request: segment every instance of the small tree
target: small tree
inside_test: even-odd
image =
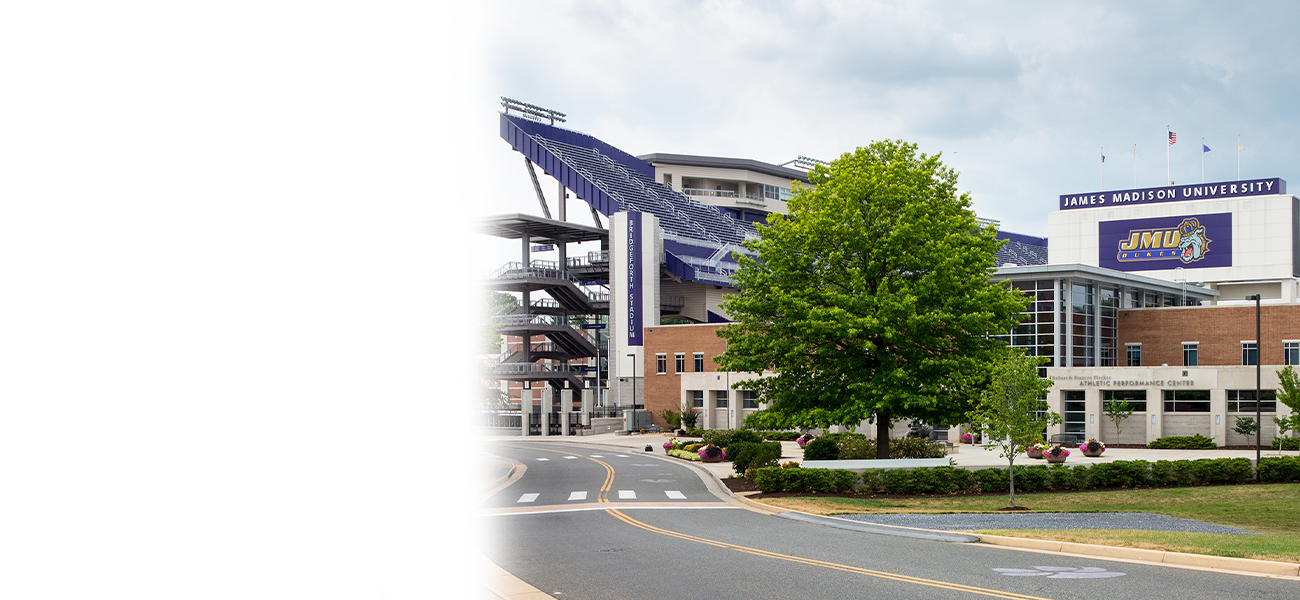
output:
[[[670,408],[661,409],[658,414],[668,427],[669,428],[674,430],[680,428],[682,418],[682,414],[675,410]]]
[[[985,448],[989,450],[1001,449],[1001,457],[1008,458],[1011,507],[1015,507],[1014,494],[1014,459],[1029,446],[1042,441],[1042,432],[1047,426],[1061,423],[1063,418],[1057,413],[1050,411],[1044,397],[1052,382],[1038,377],[1037,368],[1044,359],[1025,356],[1018,351],[1009,351],[1007,357],[994,365],[991,375],[992,382],[977,408],[970,415],[971,423],[982,425],[985,436]]]
[[[1277,433],[1279,456],[1283,451],[1283,446],[1281,441],[1289,431],[1295,430],[1300,423],[1300,415],[1293,415],[1290,417],[1284,417],[1282,418],[1274,417],[1273,420],[1277,426],[1278,433]]]
[[[1254,418],[1250,417],[1237,416],[1235,420],[1233,431],[1243,436],[1249,437],[1255,434],[1259,427]]]
[[[1107,418],[1113,422],[1117,430],[1117,442],[1118,436],[1122,433],[1121,426],[1122,422],[1132,415],[1136,408],[1131,406],[1125,398],[1118,401],[1110,400],[1104,403],[1103,410]]]
[[[1300,430],[1300,379],[1292,365],[1288,365],[1278,372],[1279,385],[1280,389],[1276,393],[1276,399],[1290,408],[1292,414],[1289,420],[1287,429],[1293,432]],[[1279,437],[1286,432],[1279,428]],[[1281,453],[1281,442],[1279,442],[1279,450]]]
[[[681,428],[689,430],[695,428],[697,424],[699,413],[693,408],[683,406],[680,416]]]
[[[500,338],[495,327],[485,320],[495,313],[489,303],[490,291],[480,287],[474,287],[474,271],[466,269],[465,274],[465,328],[460,340],[460,412],[468,416],[476,410],[489,410],[505,408],[507,394],[498,387],[497,377],[491,368],[478,359],[478,355],[492,351],[500,347]]]

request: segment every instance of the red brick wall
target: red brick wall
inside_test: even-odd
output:
[[[1205,366],[1242,365],[1242,340],[1255,340],[1256,307],[1248,306],[1144,309],[1123,309],[1119,314],[1117,357],[1119,366],[1126,365],[1125,343],[1141,343],[1142,366],[1182,365],[1182,341],[1198,341],[1198,364]],[[1260,332],[1263,342],[1260,347],[1261,365],[1283,365],[1282,340],[1300,340],[1300,305],[1261,306]]]
[[[724,324],[685,325],[654,326],[646,329],[644,350],[645,396],[644,406],[654,414],[653,421],[662,426],[667,426],[657,413],[665,408],[680,409],[681,397],[680,379],[675,373],[675,353],[686,354],[685,372],[694,372],[694,353],[704,353],[704,372],[714,372],[716,368],[713,358],[726,350],[726,342],[715,334]],[[656,354],[666,354],[667,372],[661,375],[656,373]]]

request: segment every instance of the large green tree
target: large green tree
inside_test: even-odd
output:
[[[991,337],[1012,330],[1024,305],[1023,296],[987,279],[994,268],[994,254],[1001,244],[992,228],[981,228],[970,208],[970,197],[956,192],[957,173],[908,142],[886,140],[874,143],[809,172],[812,188],[796,186],[787,215],[773,215],[759,229],[760,237],[745,244],[758,258],[739,257],[741,267],[734,276],[740,294],[730,296],[723,307],[735,322],[719,331],[729,347],[718,359],[724,369],[752,372],[774,371],[776,376],[745,382],[770,406],[750,424],[776,427],[848,425],[875,419],[880,457],[887,457],[889,424],[900,419],[919,419],[938,426],[959,423],[988,384],[988,366],[1000,353],[1002,344]]]
[[[500,347],[500,338],[495,327],[485,320],[496,312],[489,302],[492,292],[480,287],[474,287],[474,274],[472,270],[467,270],[465,285],[465,329],[460,341],[460,411],[467,415],[474,410],[502,408],[506,402],[506,394],[497,385],[497,379],[489,367],[478,359],[478,355],[484,355]]]

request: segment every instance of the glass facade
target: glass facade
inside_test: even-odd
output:
[[[1252,413],[1256,412],[1255,399],[1255,390],[1227,390],[1227,412],[1232,412]],[[1276,413],[1276,395],[1275,390],[1261,389],[1260,394],[1262,400],[1259,409],[1260,413]]]
[[[1177,412],[1182,413],[1207,413],[1211,411],[1209,390],[1164,390],[1164,412],[1169,413]]]
[[[1064,420],[1064,432],[1069,433],[1077,432],[1082,433],[1086,430],[1085,392],[1081,390],[1068,390],[1063,392],[1064,398],[1063,416]]]
[[[1023,348],[1026,354],[1048,359],[1040,370],[1040,376],[1045,376],[1045,368],[1051,366],[1089,367],[1102,366],[1141,366],[1140,348],[1119,356],[1118,325],[1125,309],[1176,306],[1184,303],[1182,294],[1157,291],[1085,277],[1065,277],[1057,279],[1007,280],[1007,284],[1027,297],[1027,304],[1019,323],[1010,333],[996,337],[1016,348]],[[1190,297],[1184,302],[1188,305],[1197,305],[1197,299]],[[1300,344],[1296,344],[1296,360],[1300,363]],[[1197,363],[1185,362],[1189,367]],[[1190,360],[1195,360],[1194,350]]]
[[[1147,411],[1147,397],[1146,390],[1102,390],[1102,396],[1103,408],[1107,402],[1116,401],[1126,401],[1135,413],[1143,413]]]

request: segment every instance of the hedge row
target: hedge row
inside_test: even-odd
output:
[[[952,467],[870,470],[859,473],[841,469],[790,469],[767,467],[756,470],[754,480],[763,493],[786,492],[921,494],[1006,493],[1009,487],[1007,469],[989,468],[974,471]],[[1117,461],[1090,465],[1027,465],[1015,467],[1016,490],[1021,493],[1045,490],[1074,490],[1123,487],[1153,487],[1245,483],[1254,480],[1254,471],[1248,457],[1168,461]],[[1266,457],[1261,460],[1260,479],[1267,482],[1288,482],[1300,480],[1300,457]]]

